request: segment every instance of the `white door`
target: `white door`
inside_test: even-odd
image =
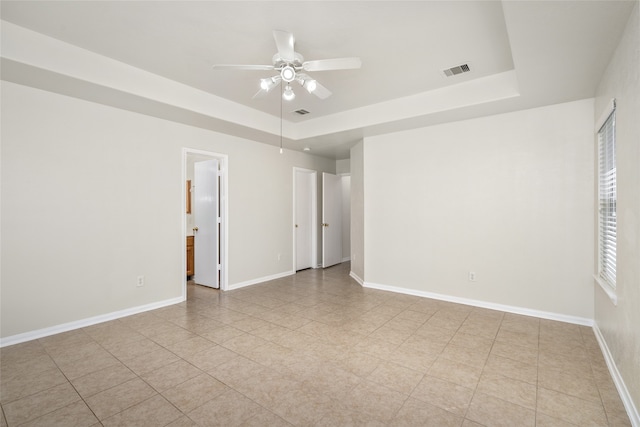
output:
[[[322,267],[325,268],[342,262],[342,193],[341,195],[342,182],[341,177],[331,174],[323,173],[322,181]]]
[[[313,267],[312,252],[312,244],[313,240],[312,235],[313,230],[312,199],[312,195],[313,175],[308,172],[297,170],[295,172],[295,217],[294,221],[296,245],[296,258],[295,269],[297,271]]]
[[[193,211],[194,219],[194,248],[195,268],[194,281],[198,284],[215,288],[219,288],[218,271],[219,260],[218,251],[219,243],[218,220],[219,215],[218,204],[218,160],[213,159],[194,163],[194,182],[193,199],[194,207]]]

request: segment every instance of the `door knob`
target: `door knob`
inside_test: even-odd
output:
[[[295,224],[295,228],[298,228],[298,224]]]
[[[195,232],[199,231],[198,230],[198,227],[196,226],[195,228],[194,226],[192,230]]]

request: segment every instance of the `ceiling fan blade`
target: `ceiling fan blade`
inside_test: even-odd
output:
[[[263,98],[267,95],[269,91],[262,89],[260,89],[252,98],[252,99],[256,99]]]
[[[295,60],[294,42],[294,37],[291,33],[281,30],[274,30],[273,33],[279,56],[285,61],[289,61],[291,62]]]
[[[332,92],[318,82],[316,80],[316,87],[313,91],[312,93],[321,99],[325,99],[332,95]]]
[[[212,65],[212,69],[227,70],[225,69],[234,70],[244,70],[265,71],[270,71],[274,69],[274,65],[244,65],[224,64]]]
[[[302,64],[302,68],[306,71],[324,71],[333,70],[352,69],[356,69],[361,67],[361,62],[360,58],[356,57],[350,57],[348,58],[340,58],[320,60],[307,61]]]

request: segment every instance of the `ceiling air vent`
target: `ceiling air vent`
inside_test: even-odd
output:
[[[300,110],[295,110],[294,113],[296,113],[300,115],[305,115],[310,113],[310,112],[304,109],[298,109]]]
[[[448,77],[468,72],[470,72],[470,68],[468,64],[464,64],[443,70],[443,73]]]

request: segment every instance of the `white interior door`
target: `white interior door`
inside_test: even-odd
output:
[[[322,267],[325,268],[342,262],[342,196],[341,192],[342,184],[341,177],[331,174],[323,173],[322,178]]]
[[[294,221],[296,244],[296,262],[295,269],[297,271],[313,267],[312,250],[312,244],[313,240],[312,235],[313,229],[312,224],[313,220],[312,209],[312,195],[313,175],[305,171],[295,170],[295,217]]]
[[[218,253],[219,243],[218,220],[219,216],[218,201],[218,160],[213,159],[194,163],[193,201],[194,205],[193,211],[194,219],[194,252],[195,264],[194,281],[198,284],[215,288],[219,287],[219,277],[218,273],[219,257]]]

